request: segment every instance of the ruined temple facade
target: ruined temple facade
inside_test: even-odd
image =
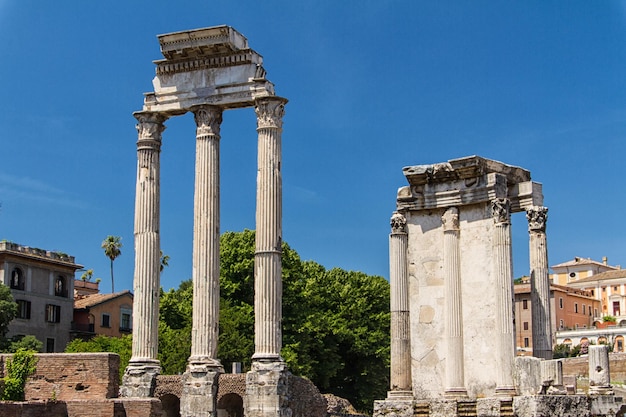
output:
[[[217,354],[219,310],[220,162],[220,129],[224,110],[253,107],[257,116],[258,161],[256,208],[255,289],[255,352],[252,358],[252,370],[247,374],[244,410],[247,417],[288,416],[293,415],[285,399],[289,393],[289,373],[280,353],[282,345],[281,325],[282,271],[281,261],[282,215],[281,139],[284,110],[287,100],[275,95],[273,84],[267,79],[261,56],[249,47],[247,39],[231,27],[218,26],[158,35],[163,59],[156,62],[156,75],[153,81],[154,91],[145,94],[143,109],[133,114],[138,122],[136,199],[135,204],[135,252],[133,337],[132,356],[124,375],[120,394],[127,398],[153,398],[160,367],[158,359],[158,301],[160,285],[160,156],[162,137],[167,119],[190,112],[194,114],[195,130],[189,137],[196,142],[192,281],[193,289],[192,346],[186,372],[182,375],[181,416],[216,416],[218,380],[224,371]]]
[[[589,363],[590,373],[603,373],[594,384],[602,389],[590,390],[592,397],[565,394],[561,361],[552,359],[552,344],[546,227],[548,210],[543,205],[542,185],[532,181],[528,170],[476,156],[472,156],[430,165],[409,166],[402,170],[409,184],[398,190],[395,210],[391,217],[390,249],[391,321],[391,368],[390,389],[386,399],[374,402],[375,417],[528,416],[548,415],[552,416],[615,415],[622,404],[611,395],[610,383],[604,379],[608,371],[608,350],[600,351]],[[528,226],[532,313],[533,357],[515,357],[515,341],[511,219],[515,212]]]

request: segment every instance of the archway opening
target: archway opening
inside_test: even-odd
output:
[[[225,412],[225,414],[220,413],[220,415],[231,417],[244,417],[243,402],[242,397],[237,394],[233,393],[228,393],[219,399],[217,407],[218,407],[218,412],[221,411]]]

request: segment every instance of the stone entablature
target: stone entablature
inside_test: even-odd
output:
[[[262,56],[250,48],[246,38],[230,26],[218,26],[214,27],[171,33],[157,36],[165,59],[156,61],[156,76],[153,80],[154,91],[145,94],[144,111],[155,112],[171,115],[183,114],[190,110],[193,106],[211,104],[225,109],[255,106],[255,99],[275,95],[274,86],[266,77]]]
[[[398,211],[407,210],[423,210],[473,204],[486,203],[498,198],[509,198],[511,213],[520,212],[534,205],[539,206],[543,204],[542,188],[540,184],[531,181],[530,174],[527,170],[477,156],[471,156],[435,164],[411,166],[403,168],[403,172],[410,185],[399,189],[397,196],[397,207]]]

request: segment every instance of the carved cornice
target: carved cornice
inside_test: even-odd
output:
[[[442,216],[442,223],[444,232],[447,231],[460,231],[459,216],[459,209],[456,207],[451,207],[446,210]]]
[[[398,212],[394,212],[390,220],[391,230],[391,234],[406,234],[406,224],[407,222],[405,216]]]
[[[272,97],[266,97],[256,100],[255,109],[257,117],[257,129],[268,128],[273,128],[282,129],[285,103],[287,103],[286,99],[274,96]]]
[[[526,210],[526,215],[529,225],[529,231],[532,232],[532,231],[545,232],[546,228],[548,208],[541,206],[532,206]]]
[[[250,49],[231,53],[226,55],[218,56],[190,58],[178,61],[157,61],[157,65],[156,72],[157,76],[164,75],[168,75],[206,69],[227,67],[252,64],[260,65],[261,59],[255,51]]]
[[[220,133],[220,128],[222,120],[222,112],[221,108],[215,106],[203,105],[192,109],[197,128],[196,133],[197,136],[214,135],[219,137]]]
[[[498,198],[491,201],[492,215],[496,224],[510,224],[510,203],[509,199],[503,198]]]

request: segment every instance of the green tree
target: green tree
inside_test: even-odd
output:
[[[165,267],[169,266],[170,255],[165,255],[161,249],[160,254],[160,273],[162,273],[165,268]]]
[[[3,351],[7,349],[9,345],[9,340],[7,340],[6,336],[10,322],[16,317],[18,309],[17,308],[17,304],[13,299],[10,288],[5,285],[0,283],[0,351]]]
[[[8,352],[14,353],[21,349],[26,350],[37,352],[42,352],[43,348],[43,343],[34,336],[32,335],[27,335],[22,337],[14,338],[11,342]]]
[[[12,401],[24,401],[24,389],[27,377],[36,371],[36,367],[37,359],[34,351],[24,349],[20,349],[15,352],[11,358],[7,359],[6,366],[6,374],[4,378],[4,388],[1,399]]]
[[[65,352],[69,353],[88,352],[110,352],[118,354],[120,357],[120,366],[119,373],[120,381],[131,357],[132,351],[132,335],[125,335],[121,337],[112,337],[99,335],[87,341],[80,339],[73,339],[66,347]]]
[[[112,282],[111,292],[114,293],[114,278],[113,263],[116,258],[121,255],[121,249],[122,245],[121,241],[121,237],[109,235],[102,243],[101,247],[104,249],[105,254],[110,260],[111,284]]]

